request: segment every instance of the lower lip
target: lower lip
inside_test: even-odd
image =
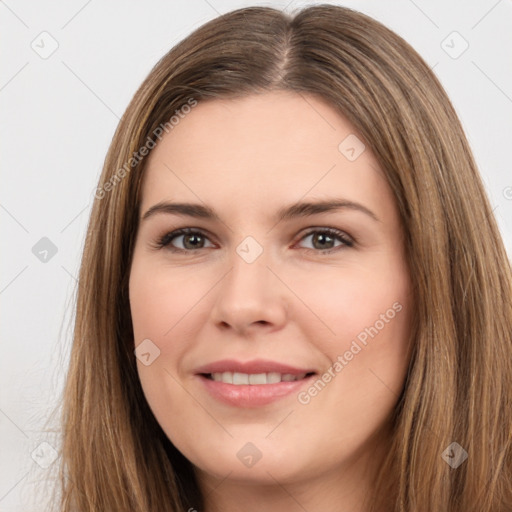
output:
[[[211,395],[222,402],[233,406],[246,408],[263,406],[269,404],[294,393],[298,393],[301,387],[308,383],[314,375],[296,381],[257,385],[236,385],[212,380],[202,375],[197,375]]]

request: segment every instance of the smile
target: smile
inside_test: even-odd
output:
[[[308,374],[304,373],[298,375],[288,374],[283,374],[275,372],[252,374],[235,372],[217,372],[208,375],[213,381],[236,385],[261,385],[274,384],[282,382],[291,382],[303,379]]]
[[[202,387],[211,397],[225,404],[237,407],[250,408],[263,406],[297,393],[317,372],[308,368],[299,368],[271,361],[259,360],[244,362],[225,360],[209,364],[197,369],[195,375],[200,380]]]

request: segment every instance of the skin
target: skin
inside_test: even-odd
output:
[[[352,162],[337,147],[347,136],[356,132],[348,121],[322,100],[289,92],[272,92],[238,99],[201,102],[151,151],[142,188],[141,213],[130,277],[130,301],[136,347],[148,338],[161,352],[147,367],[137,359],[138,374],[148,403],[167,436],[193,464],[206,501],[206,512],[239,510],[242,501],[246,511],[316,510],[365,511],[374,476],[389,443],[389,419],[403,385],[408,365],[411,302],[410,283],[398,213],[394,198],[375,157],[368,148]],[[226,358],[244,361],[260,358],[316,369],[320,376],[331,368],[331,380],[307,404],[299,402],[297,392],[264,407],[240,408],[221,403],[209,395],[193,371],[202,365]],[[275,222],[276,211],[295,202],[335,199],[357,202],[373,212],[377,220],[359,210],[346,208]],[[220,221],[160,212],[142,219],[147,210],[161,201],[198,203],[215,209]],[[340,371],[333,374],[332,363],[346,352],[364,329],[375,324],[394,305],[402,309],[394,315]],[[235,251],[247,236],[253,237],[264,251],[250,264]],[[200,238],[176,236],[168,247],[155,247],[160,236],[186,226],[203,232]],[[248,441],[255,445],[263,457],[251,467],[246,467],[236,455]],[[356,242],[351,248],[336,237],[322,239],[322,232],[308,235],[308,228],[335,228]]]

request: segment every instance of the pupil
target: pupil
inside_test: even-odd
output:
[[[201,245],[200,242],[201,237],[196,234],[189,234],[191,235],[186,235],[184,238],[184,246],[188,248],[196,248]],[[190,239],[195,239],[195,242],[190,243]],[[197,242],[199,239],[199,243]]]
[[[316,235],[315,235],[313,241],[314,239],[314,243],[320,241],[320,249],[325,249],[325,242],[327,242],[327,244],[331,244],[333,242],[333,238],[329,235],[324,233],[320,233]],[[330,249],[331,245],[329,245]]]

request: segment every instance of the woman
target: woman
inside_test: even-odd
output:
[[[325,5],[306,8],[292,17],[271,8],[247,8],[228,13],[199,28],[161,59],[137,92],[120,123],[107,156],[91,216],[80,276],[74,341],[63,406],[62,511],[306,510],[499,512],[512,510],[511,410],[512,394],[512,281],[509,262],[464,133],[447,96],[429,68],[409,45],[381,24],[350,9]]]

